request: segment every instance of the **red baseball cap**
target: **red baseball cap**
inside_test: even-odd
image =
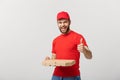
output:
[[[64,11],[62,11],[58,13],[57,16],[57,20],[63,19],[67,19],[70,20],[70,17],[68,13]]]

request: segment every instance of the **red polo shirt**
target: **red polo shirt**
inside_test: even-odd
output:
[[[81,44],[80,43],[80,40],[82,37],[83,41],[82,41],[85,46],[87,46],[86,42],[83,36],[82,35],[77,33],[73,31],[70,31],[70,32],[66,34],[62,34],[54,39],[53,41],[52,48],[52,53],[55,53],[56,55],[56,59],[62,59],[71,60],[71,59],[76,61],[76,63],[72,66],[67,67],[57,66],[55,68],[53,75],[58,76],[64,77],[79,76],[80,74],[79,65],[80,53],[77,49],[77,45]]]

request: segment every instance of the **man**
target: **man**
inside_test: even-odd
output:
[[[84,37],[80,34],[71,30],[70,27],[71,22],[70,17],[68,13],[69,12],[62,11],[57,14],[57,24],[59,29],[62,34],[61,34],[53,40],[52,49],[52,57],[50,58],[51,57],[46,57],[46,60],[51,59],[62,59],[71,60],[71,59],[76,61],[76,63],[72,66],[65,67],[61,66],[56,66],[54,71],[53,73],[52,80],[81,80],[79,66],[80,53],[83,53],[85,57],[85,58],[90,59],[92,58],[92,53],[89,49]]]

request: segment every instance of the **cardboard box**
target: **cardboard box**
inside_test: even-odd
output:
[[[67,60],[59,59],[61,60],[57,59],[52,59],[54,60],[44,60],[42,63],[42,65],[47,66],[71,66],[75,64],[75,60]]]

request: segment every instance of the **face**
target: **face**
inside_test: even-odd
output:
[[[70,25],[70,20],[64,19],[60,19],[62,20],[58,20],[57,23],[58,26],[61,33],[65,34],[69,32],[70,28],[69,29]]]

